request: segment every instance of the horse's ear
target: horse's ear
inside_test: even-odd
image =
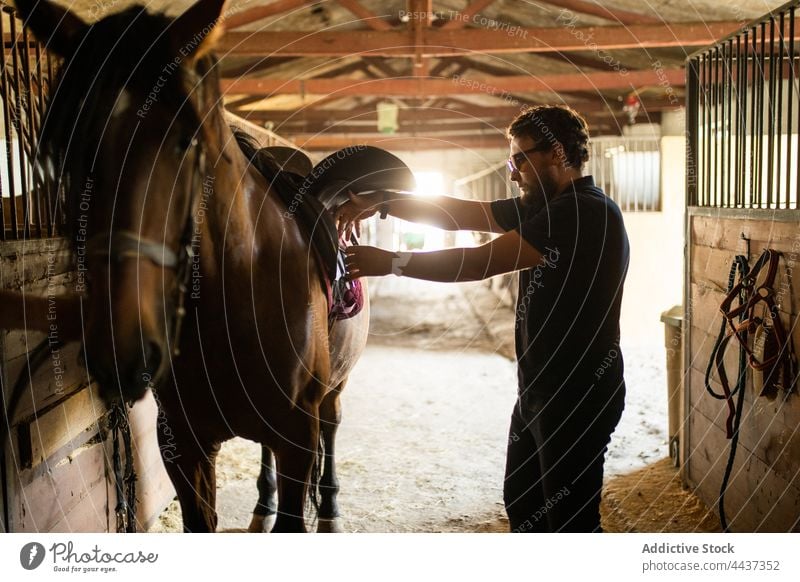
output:
[[[33,33],[38,40],[46,45],[47,49],[62,57],[69,56],[75,52],[81,40],[88,30],[89,25],[67,9],[45,0],[17,0],[15,4],[18,12],[24,23]]]
[[[211,50],[224,29],[222,11],[226,0],[199,0],[180,16],[176,19],[171,28],[171,36],[182,56],[191,55],[192,60],[199,58]]]

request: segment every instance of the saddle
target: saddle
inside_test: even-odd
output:
[[[727,400],[730,412],[726,425],[728,439],[733,436],[735,407],[733,403],[733,395],[744,387],[745,380],[744,373],[748,365],[752,370],[753,383],[757,394],[773,400],[781,389],[787,393],[793,391],[796,377],[796,359],[791,339],[783,324],[777,304],[774,286],[781,254],[773,249],[766,249],[748,272],[745,257],[737,257],[730,274],[728,292],[720,306],[723,322],[717,342],[713,350],[706,377],[706,387],[713,396]],[[731,390],[724,363],[725,352],[732,338],[738,342],[741,352],[739,376],[735,390]],[[712,391],[708,382],[712,361],[716,368],[723,391],[722,396]],[[737,268],[742,273],[738,284],[733,284]],[[734,303],[738,298],[739,302],[734,308]]]
[[[234,135],[245,154],[270,183],[286,206],[285,216],[290,219],[296,219],[308,237],[317,259],[329,304],[329,322],[352,317],[359,313],[363,305],[363,292],[359,281],[350,281],[346,277],[343,249],[347,241],[340,241],[333,215],[338,206],[349,200],[349,191],[359,195],[374,191],[406,191],[415,189],[415,178],[407,165],[391,153],[376,147],[359,145],[342,149],[328,156],[313,167],[308,157],[301,151],[285,146],[259,148],[249,136],[240,130],[234,128]],[[358,243],[355,237],[349,242]]]

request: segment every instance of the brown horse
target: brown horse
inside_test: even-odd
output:
[[[340,418],[339,394],[366,341],[369,310],[328,328],[328,302],[307,237],[261,173],[251,167],[224,120],[215,62],[208,54],[224,2],[211,0],[199,2],[175,20],[135,7],[107,17],[90,26],[66,9],[41,1],[16,3],[33,32],[65,61],[52,92],[40,141],[39,170],[50,173],[65,186],[70,234],[79,268],[85,268],[90,298],[85,329],[86,362],[108,403],[137,401],[152,387],[165,419],[158,424],[162,456],[181,503],[185,532],[215,531],[215,459],[222,442],[236,435],[262,443],[275,453],[279,505],[274,531],[305,531],[304,506],[320,446],[324,442],[319,530],[336,529],[338,487],[334,464],[334,438]]]

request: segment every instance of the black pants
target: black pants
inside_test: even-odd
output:
[[[624,406],[625,384],[621,381],[580,393],[563,389],[554,396],[532,394],[518,400],[513,410],[509,435],[504,491],[504,500],[512,532],[601,532],[599,509],[603,476],[604,457],[610,438],[618,423]]]

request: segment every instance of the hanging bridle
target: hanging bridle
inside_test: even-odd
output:
[[[765,249],[753,266],[728,293],[720,306],[720,310],[729,329],[728,336],[716,353],[717,365],[721,381],[724,373],[724,346],[731,337],[736,338],[742,350],[747,354],[748,363],[753,370],[764,373],[765,377],[765,387],[759,396],[775,397],[778,387],[790,393],[794,387],[795,358],[790,339],[782,322],[776,299],[774,286],[781,254],[773,249]],[[749,346],[748,337],[755,337],[760,327],[761,337],[775,349],[770,355],[766,348],[763,355],[756,354],[756,345]],[[761,283],[757,285],[759,275],[766,268],[766,274]],[[757,314],[757,308],[762,303],[764,307],[763,317]],[[733,302],[738,296],[742,299],[737,307],[733,307]]]
[[[726,437],[731,440],[730,450],[720,489],[718,500],[719,513],[723,531],[729,531],[725,507],[725,495],[733,468],[737,447],[747,379],[747,367],[764,374],[764,388],[758,396],[774,397],[780,387],[788,394],[793,391],[795,381],[796,365],[792,343],[782,322],[775,296],[774,284],[778,271],[780,252],[766,248],[751,269],[745,256],[737,255],[732,263],[729,275],[727,293],[720,306],[723,319],[705,375],[705,387],[709,394],[715,398],[726,401],[729,413],[726,422]],[[739,345],[739,363],[735,388],[731,390],[725,367],[725,350],[733,337]],[[749,346],[749,338],[757,335],[759,329],[765,344],[763,356],[756,353],[756,346]],[[712,389],[710,379],[715,366],[724,393],[720,394]],[[756,308],[763,303],[765,309],[762,317],[757,314]],[[757,286],[759,275],[766,267],[766,275]],[[739,282],[735,283],[737,271],[740,276]],[[767,344],[774,350],[770,355]],[[738,306],[732,306],[738,299]]]

